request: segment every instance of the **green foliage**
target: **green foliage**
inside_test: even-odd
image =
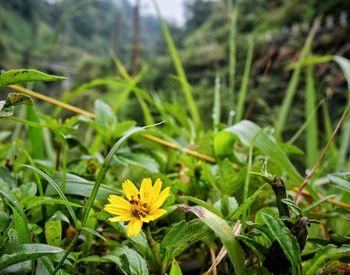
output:
[[[298,56],[294,49],[300,48],[300,43],[286,44],[275,33],[284,22],[295,22],[307,17],[308,23],[314,20],[312,9],[301,2],[288,14],[291,4],[244,1],[232,7],[232,1],[192,1],[186,28],[179,34],[159,16],[160,26],[155,27],[156,33],[162,31],[169,53],[164,59],[152,56],[152,64],[143,65],[137,75],[129,75],[127,62],[132,32],[125,18],[131,17],[132,7],[125,2],[118,7],[111,1],[15,1],[7,1],[0,9],[4,34],[0,38],[0,56],[6,66],[23,59],[39,68],[46,67],[44,59],[51,64],[53,74],[64,63],[63,70],[72,79],[62,86],[58,83],[45,86],[41,83],[32,84],[39,92],[44,86],[50,98],[54,92],[61,101],[85,109],[75,111],[86,115],[73,116],[60,106],[55,109],[47,102],[28,107],[26,112],[14,113],[15,105],[33,105],[31,97],[23,94],[9,94],[0,104],[1,129],[0,136],[0,273],[72,274],[109,273],[136,274],[160,274],[205,273],[215,261],[218,274],[268,274],[274,270],[267,263],[271,258],[273,267],[285,262],[286,273],[295,274],[333,273],[349,259],[349,171],[349,114],[342,125],[335,127],[335,122],[344,110],[323,95],[328,79],[335,79],[332,60],[339,65],[348,83],[350,63],[345,57],[321,54],[312,47],[312,41],[318,46],[320,33],[313,26],[297,60],[285,68],[294,70],[288,84],[284,72],[286,57]],[[111,194],[125,199],[123,183],[127,178],[139,185],[143,178],[162,180],[162,189],[170,187],[170,194],[162,207],[167,213],[150,223],[135,209],[124,210],[134,219],[142,217],[143,224],[139,235],[128,238],[125,221],[111,222],[112,215],[103,210]],[[0,76],[0,88],[12,89],[11,85],[25,82],[61,80],[65,78],[30,69],[4,71]],[[319,166],[309,174],[312,179],[302,193],[309,198],[300,201],[292,196],[303,181],[303,173],[319,161]],[[330,152],[320,158],[319,154],[338,127],[341,133],[330,146]],[[142,44],[141,57],[147,56],[150,45],[163,44],[150,35],[142,42],[153,40],[150,44]],[[329,86],[336,96],[349,99],[349,88]],[[35,38],[42,37],[45,45],[35,45],[27,36],[32,27],[37,31]],[[141,33],[156,21],[152,18],[141,18]],[[279,90],[286,90],[282,105],[276,106]],[[176,77],[168,77],[171,60],[174,65]],[[105,18],[94,25],[89,29],[87,23],[95,18]],[[263,39],[265,29],[271,30],[272,41]],[[287,144],[282,143],[282,134],[293,136]],[[299,96],[297,87],[305,87],[305,93]],[[323,102],[323,120],[317,113]],[[310,15],[298,14],[302,6]],[[37,18],[37,28],[27,24]],[[272,12],[262,23],[266,9]],[[319,71],[324,66],[325,77]],[[8,29],[14,33],[10,40]],[[274,123],[275,129],[265,125]],[[316,224],[321,222],[322,232]],[[12,131],[13,121],[17,128]]]
[[[25,82],[38,81],[54,81],[67,79],[64,77],[52,75],[51,75],[32,69],[22,69],[18,70],[11,70],[3,72],[0,75],[0,87],[4,87],[12,84],[16,84]]]

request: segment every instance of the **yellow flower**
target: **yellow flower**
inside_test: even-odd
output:
[[[105,205],[104,210],[117,216],[108,219],[112,222],[123,221],[128,221],[127,230],[127,237],[136,236],[140,233],[143,223],[143,222],[148,223],[158,218],[167,212],[165,210],[160,208],[169,195],[170,189],[169,187],[165,188],[161,193],[162,181],[158,178],[155,182],[154,186],[152,186],[152,182],[150,178],[144,178],[141,184],[140,192],[130,180],[126,180],[123,184],[123,192],[127,199],[114,195],[110,195],[108,199],[109,204]]]

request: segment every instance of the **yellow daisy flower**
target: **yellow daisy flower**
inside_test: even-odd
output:
[[[127,237],[136,236],[140,233],[143,223],[148,223],[158,218],[167,212],[165,210],[160,208],[163,204],[169,195],[170,188],[168,187],[161,191],[162,181],[158,178],[153,186],[150,178],[144,178],[141,184],[140,192],[130,180],[126,180],[123,184],[123,192],[127,199],[114,195],[110,195],[108,199],[109,204],[105,205],[104,210],[117,216],[108,219],[112,222],[123,221],[128,221],[127,230]]]

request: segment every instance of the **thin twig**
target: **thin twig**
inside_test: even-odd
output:
[[[335,138],[335,137],[339,130],[342,123],[343,122],[350,107],[350,102],[349,102],[344,111],[340,119],[339,120],[337,125],[328,141],[321,154],[319,158],[308,175],[305,178],[296,195],[296,199],[295,199],[297,204],[300,202],[301,198],[301,192],[310,181],[313,176],[320,165],[328,150]]]

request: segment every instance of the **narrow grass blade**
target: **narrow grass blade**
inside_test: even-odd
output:
[[[314,82],[314,78],[313,67],[310,65],[306,67],[306,90],[305,113],[305,118],[308,122],[306,130],[306,158],[307,156],[306,163],[308,168],[311,168],[316,162],[319,156],[318,139],[318,132],[317,115],[315,115],[316,109],[317,109],[316,104],[316,95]]]
[[[190,211],[203,221],[207,226],[213,230],[220,239],[227,250],[228,254],[233,265],[234,266],[235,274],[240,275],[246,274],[245,269],[244,262],[245,260],[243,251],[238,241],[235,237],[232,230],[225,220],[216,215],[208,210],[200,206],[195,206],[191,207],[185,206],[180,207],[185,211]]]
[[[45,173],[37,168],[29,165],[24,165],[22,166],[30,169],[38,173],[39,174],[48,181],[49,184],[54,188],[61,198],[63,200],[67,202],[69,202],[65,195],[64,194],[54,180]],[[77,226],[78,222],[78,220],[72,208],[69,204],[66,204],[67,209],[71,216],[75,225]]]
[[[168,27],[162,18],[160,11],[156,2],[156,0],[152,0],[156,9],[160,24],[164,37],[168,46],[169,51],[175,66],[176,71],[181,83],[183,92],[190,112],[193,121],[196,127],[196,129],[200,129],[202,127],[201,122],[200,115],[195,102],[192,95],[192,90],[190,85],[187,79],[183,66],[171,35]]]
[[[44,145],[42,129],[37,127],[29,127],[28,131],[29,145],[30,150],[31,154],[34,159],[44,159],[45,153],[44,155],[44,150],[45,146]],[[27,116],[28,120],[36,123],[40,123],[39,118],[35,109],[31,106],[27,106]]]
[[[347,154],[349,150],[350,144],[350,113],[348,113],[341,133],[341,140],[339,150],[338,163],[338,167],[341,168],[341,167],[345,162]],[[350,61],[347,59],[343,57],[339,56],[334,56],[334,61],[336,61],[341,68],[345,77],[347,81],[348,87],[348,103],[350,100]]]
[[[325,133],[325,139],[328,140],[329,140],[333,132],[333,129],[327,104],[325,100],[322,105],[323,117]],[[330,146],[330,151],[332,152],[332,156],[334,160],[337,160],[338,158],[338,149],[335,143],[333,142]]]
[[[297,65],[294,71],[291,79],[289,82],[287,90],[285,95],[283,101],[281,108],[278,114],[277,119],[275,124],[276,136],[278,140],[282,140],[282,134],[290,109],[292,102],[298,86],[302,67],[304,61],[311,49],[311,44],[313,40],[317,30],[319,23],[317,19],[314,23],[312,28],[307,38],[303,48],[300,55]]]
[[[217,75],[215,78],[214,98],[214,103],[212,116],[213,120],[213,128],[214,132],[217,132],[217,126],[220,122],[221,112],[221,94],[220,87],[221,89],[220,77]]]
[[[229,111],[233,111],[233,110],[235,106],[235,84],[236,62],[236,44],[237,28],[238,6],[235,6],[232,10],[232,1],[228,0],[228,7],[230,28],[229,43],[229,83],[228,88],[229,86],[228,95],[229,107]],[[230,116],[229,119],[230,121]]]
[[[236,111],[236,122],[238,122],[242,119],[244,110],[244,105],[246,100],[249,81],[249,80],[251,69],[253,59],[254,43],[253,38],[249,36],[248,41],[248,45],[247,54],[244,72],[241,87],[240,89]]]

